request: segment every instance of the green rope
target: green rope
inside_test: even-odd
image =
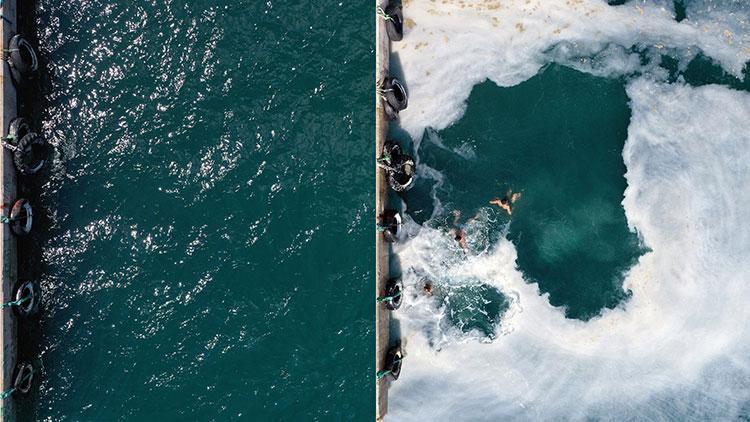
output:
[[[394,295],[392,296],[386,296],[378,297],[377,300],[378,303],[385,302],[387,301],[388,302],[392,301],[397,298],[401,296],[401,290]]]
[[[0,395],[0,400],[2,400],[6,399],[12,395],[15,391],[16,389],[14,388],[12,388],[4,392]]]
[[[384,370],[378,371],[376,375],[377,379],[381,379],[385,377],[387,375],[392,373],[392,370],[388,369],[389,370]],[[399,362],[403,359],[398,359],[393,361],[394,364]]]
[[[0,224],[9,224],[15,221],[20,220],[22,219],[20,218],[11,218],[7,216],[3,215],[0,215]]]
[[[20,305],[24,302],[31,299],[32,297],[33,296],[28,296],[23,298],[16,301],[13,301],[5,303],[1,305],[0,304],[0,308],[4,308],[12,306],[16,306]]]
[[[0,139],[0,143],[1,143],[3,147],[7,148],[12,151],[16,151],[20,148],[12,144],[8,143],[8,141],[16,141],[17,139],[18,138],[14,135],[10,134],[6,136],[1,138]]]
[[[377,10],[377,14],[382,18],[387,21],[393,21],[393,18],[385,12],[383,8],[379,6],[378,6]]]
[[[383,85],[383,81],[376,81],[376,94],[385,100],[386,98],[386,94],[387,92],[391,92],[393,91],[392,87],[391,89],[384,89],[382,85]]]
[[[6,399],[12,395],[16,390],[16,389],[17,388],[13,387],[12,388],[0,394],[0,400],[2,400]],[[32,370],[29,373],[29,374],[24,377],[21,382],[25,382],[29,377],[33,375],[33,373],[37,371],[32,366]]]
[[[383,153],[383,155],[379,158],[377,160],[378,163],[386,163],[390,164],[391,160],[392,157],[388,154],[387,153]]]
[[[384,232],[388,230],[388,228],[389,227],[385,226],[379,224],[376,224],[376,228],[377,232]]]

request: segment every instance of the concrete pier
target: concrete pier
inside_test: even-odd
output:
[[[2,258],[0,262],[0,294],[4,304],[12,300],[12,289],[17,279],[17,241],[8,224],[2,224],[2,236],[0,236],[0,248],[2,252]],[[0,392],[8,391],[12,386],[11,376],[16,363],[17,351],[16,337],[17,325],[15,316],[10,307],[2,310],[2,349],[0,364],[4,370],[0,379]],[[12,82],[9,68],[7,63],[3,63],[0,67],[0,110],[0,127],[4,136],[6,136],[10,121],[16,117],[18,108],[16,90]],[[0,162],[0,184],[2,188],[2,211],[4,215],[8,215],[17,195],[17,185],[16,174],[11,151],[6,148],[0,148],[2,155]],[[1,39],[3,49],[7,49],[9,40],[16,32],[16,23],[17,17],[16,0],[3,0],[0,10],[4,19],[0,19]],[[2,400],[2,421],[16,421],[16,413],[13,396]]]
[[[385,21],[375,13],[378,7],[386,8],[389,0],[376,0],[373,12],[376,22],[375,26],[376,42],[376,70],[375,75],[376,83],[382,80],[389,75],[390,42],[385,25]],[[380,303],[376,303],[375,321],[376,325],[376,372],[383,368],[385,359],[389,344],[389,327],[390,311]],[[384,239],[382,233],[376,232],[375,248],[376,254],[376,286],[375,297],[379,296],[385,291],[385,287],[389,277],[389,245]],[[376,134],[375,153],[375,162],[381,153],[388,134],[389,122],[381,103],[380,97],[376,94],[375,121]],[[376,176],[376,200],[375,213],[377,218],[388,206],[388,188],[384,171],[375,166]],[[387,411],[388,376],[380,380],[376,379],[376,420],[382,420]]]

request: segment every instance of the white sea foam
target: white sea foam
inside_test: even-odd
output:
[[[397,248],[409,297],[398,314],[406,355],[402,377],[392,385],[389,395],[389,420],[543,420],[595,418],[612,419],[727,419],[749,413],[750,362],[750,224],[750,94],[718,86],[692,87],[658,81],[660,74],[650,67],[643,76],[634,76],[627,88],[633,113],[623,154],[628,185],[623,203],[629,225],[650,249],[625,276],[624,288],[633,292],[626,304],[587,322],[568,319],[517,270],[514,245],[503,237],[473,247],[476,252],[465,257],[445,231],[409,224],[410,239]],[[549,49],[563,37],[580,51],[599,51],[593,39],[610,42],[607,64],[617,74],[628,68],[644,71],[621,46],[662,43],[689,55],[688,49],[698,47],[735,75],[747,59],[747,32],[741,11],[717,8],[714,2],[691,2],[686,23],[672,22],[672,9],[633,1],[624,6],[608,7],[599,1],[542,2],[501,2],[502,9],[477,11],[449,1],[407,1],[404,14],[417,22],[404,39],[407,45],[398,49],[411,94],[409,113],[403,112],[402,124],[416,137],[427,127],[444,127],[461,117],[462,105],[474,84],[488,77],[500,85],[514,85],[533,75],[546,61],[566,56]],[[424,275],[447,284],[476,280],[496,287],[512,301],[500,325],[500,336],[488,344],[476,341],[472,334],[447,330],[440,325],[444,310],[433,300],[417,293]],[[719,29],[723,20],[733,30],[733,43],[726,43]],[[413,46],[424,39],[442,46],[428,53]],[[471,230],[482,231],[488,222],[480,218]],[[700,9],[708,14],[698,18],[690,15]],[[519,32],[514,25],[519,18],[525,29]],[[494,27],[492,16],[497,16],[501,25]],[[717,28],[704,31],[708,21]],[[446,91],[441,79],[453,88]],[[443,30],[450,39],[442,42]]]
[[[683,67],[700,51],[739,77],[744,65],[750,58],[750,12],[746,1],[689,1],[686,20],[675,22],[671,0],[633,0],[621,6],[609,6],[601,0],[408,0],[404,3],[405,31],[404,41],[393,43],[393,62],[401,64],[410,97],[409,107],[401,113],[401,126],[417,140],[425,128],[443,129],[462,116],[468,96],[473,86],[489,78],[500,86],[513,86],[533,76],[545,64],[553,60],[599,75],[624,74],[658,69],[660,54],[669,52],[679,58]],[[634,48],[650,59],[645,68]]]

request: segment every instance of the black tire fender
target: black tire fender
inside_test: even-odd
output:
[[[11,210],[10,217],[10,223],[12,231],[17,235],[21,236],[29,234],[31,232],[33,220],[33,210],[29,201],[25,199],[19,199],[14,204]]]
[[[19,117],[12,120],[9,125],[8,130],[8,135],[11,139],[11,143],[15,145],[22,138],[27,134],[31,132],[31,126],[27,119]]]
[[[25,318],[33,316],[37,314],[40,308],[41,300],[41,288],[38,282],[32,281],[21,281],[19,280],[14,290],[13,297],[13,301],[19,301],[25,298],[30,298],[13,307],[14,311],[17,315]]]
[[[389,185],[394,191],[399,192],[405,191],[413,187],[415,180],[415,164],[412,157],[403,153],[399,144],[391,140],[387,140],[384,145],[383,150],[383,155],[387,155],[391,157],[391,170],[387,172],[387,176]]]
[[[11,72],[12,82],[16,85],[25,80],[29,79],[39,69],[39,62],[37,52],[29,41],[22,34],[16,34],[10,40],[8,46],[9,55],[8,56],[8,62]]]
[[[407,191],[413,187],[416,179],[414,169],[415,169],[415,165],[412,159],[408,156],[404,156],[405,160],[402,164],[402,168],[406,171],[399,173],[388,172],[388,183],[392,190],[399,192]]]
[[[9,61],[12,67],[16,69],[22,76],[28,76],[38,70],[39,63],[37,54],[35,49],[29,41],[21,34],[16,34],[11,39],[9,43],[8,49],[10,52],[9,57]]]
[[[389,121],[394,121],[398,120],[399,114],[398,116],[398,112],[394,110],[392,106],[388,103],[386,99],[383,99],[382,102],[385,113]]]
[[[385,296],[393,298],[392,300],[385,301],[385,305],[389,310],[394,311],[400,308],[400,307],[403,302],[404,292],[404,286],[402,280],[399,278],[392,278],[386,283],[386,287]]]
[[[394,111],[399,112],[407,108],[408,106],[408,94],[404,85],[396,78],[388,76],[383,83],[383,88],[385,92],[385,101],[392,107]]]
[[[397,380],[400,375],[402,367],[403,354],[400,347],[393,347],[388,351],[386,356],[384,369],[390,371],[390,375],[393,380]]]
[[[26,362],[18,363],[14,370],[12,378],[14,392],[16,392],[22,395],[26,395],[30,392],[33,385],[34,377],[34,368],[30,363]]]
[[[386,21],[386,29],[388,36],[391,41],[401,41],[403,38],[403,17],[402,6],[399,4],[389,3],[385,10],[385,14],[391,18]]]
[[[14,159],[14,163],[18,171],[24,175],[32,175],[43,169],[45,162],[45,150],[46,144],[43,137],[34,132],[29,132],[18,141],[13,155]]]
[[[396,242],[400,238],[402,227],[402,219],[400,215],[397,210],[389,209],[385,210],[382,216],[381,224],[387,228],[383,232],[383,236],[387,242],[392,243]]]

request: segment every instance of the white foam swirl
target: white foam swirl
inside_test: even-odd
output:
[[[633,113],[623,154],[628,185],[623,203],[629,225],[650,249],[626,275],[624,286],[633,296],[623,305],[587,322],[566,319],[517,269],[514,244],[502,238],[486,252],[460,259],[447,234],[434,229],[412,227],[413,237],[398,249],[408,293],[419,288],[416,274],[439,272],[473,278],[496,287],[514,301],[502,324],[504,335],[488,344],[456,338],[436,349],[426,328],[437,318],[425,297],[406,304],[398,314],[407,354],[401,378],[392,386],[389,396],[389,420],[541,420],[597,418],[610,419],[634,418],[691,420],[732,418],[749,413],[746,404],[750,395],[750,306],[750,184],[750,94],[718,86],[695,87],[659,82],[659,71],[653,66],[627,84]],[[673,48],[686,60],[699,49],[736,75],[748,59],[746,10],[717,9],[714,2],[693,2],[688,8],[688,19],[679,24],[672,19],[672,8],[639,2],[611,8],[598,1],[499,2],[438,2],[409,0],[404,13],[415,22],[397,51],[411,92],[410,109],[403,112],[401,124],[416,138],[427,127],[445,128],[460,117],[472,86],[488,77],[500,85],[514,85],[534,75],[548,60],[566,60],[586,52],[604,51],[607,57],[587,70],[601,74],[643,72],[645,67],[626,50],[631,45],[650,45],[654,48]],[[707,12],[699,18],[690,15],[698,10]]]
[[[401,126],[417,139],[425,128],[443,129],[462,116],[465,103],[474,85],[488,79],[501,86],[513,86],[533,76],[546,63],[552,60],[600,75],[625,74],[645,70],[641,58],[632,48],[641,51],[651,60],[647,67],[658,66],[660,53],[671,52],[682,59],[682,67],[700,51],[712,58],[733,74],[740,77],[744,65],[750,58],[750,8],[742,1],[702,1],[690,3],[687,20],[676,22],[670,0],[632,1],[621,6],[610,6],[600,0],[409,0],[404,2],[405,28],[404,41],[393,44],[393,63],[401,65],[410,95],[410,106],[401,113]]]

